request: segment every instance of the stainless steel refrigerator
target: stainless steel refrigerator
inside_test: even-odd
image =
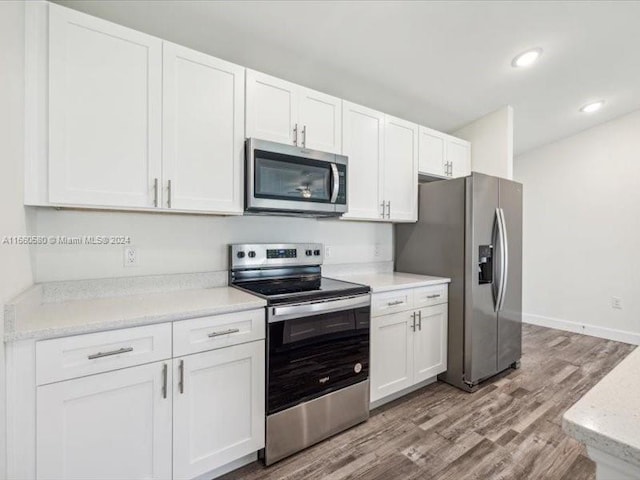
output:
[[[468,177],[422,184],[419,188],[419,218],[416,224],[400,224],[395,226],[395,259],[397,271],[450,277],[452,281],[449,287],[448,346],[447,371],[439,379],[468,391],[475,391],[481,382],[509,368],[518,368],[521,356],[522,327],[522,185],[505,179],[474,173]]]

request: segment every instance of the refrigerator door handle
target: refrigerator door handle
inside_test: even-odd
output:
[[[500,208],[496,208],[495,212],[494,243],[498,248],[494,250],[494,259],[498,260],[496,265],[498,274],[494,276],[493,284],[494,296],[494,311],[497,312],[500,310],[500,306],[502,302],[504,281],[504,240],[502,218]],[[498,250],[499,254],[496,259],[495,250]]]
[[[499,304],[498,305],[498,311],[502,310],[506,296],[506,289],[508,281],[508,275],[509,253],[507,232],[505,215],[503,209],[499,207],[502,236],[501,242],[502,258],[501,291],[502,291]]]

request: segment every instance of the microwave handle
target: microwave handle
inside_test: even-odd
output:
[[[335,163],[331,163],[331,166],[333,181],[332,193],[330,202],[332,203],[336,203],[339,191],[339,176],[337,167]]]

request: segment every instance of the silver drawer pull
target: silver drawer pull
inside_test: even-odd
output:
[[[442,295],[438,294],[434,294],[436,295],[430,295],[426,297],[429,299],[433,299],[438,298]]]
[[[208,335],[209,338],[212,338],[229,334],[237,333],[241,331],[237,328],[232,328],[234,329],[230,329],[223,331],[217,332],[213,332],[209,334]]]
[[[398,301],[388,302],[387,305],[389,306],[393,306],[402,304],[405,302],[402,300],[396,300]]]
[[[131,352],[133,351],[133,347],[124,347],[117,350],[110,351],[106,352],[99,352],[95,354],[90,355],[87,357],[89,360],[110,356],[125,353]]]

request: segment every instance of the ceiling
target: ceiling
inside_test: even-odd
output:
[[[631,111],[640,108],[640,63],[637,50],[640,43],[640,2],[552,1],[470,1],[446,2],[388,1],[279,1],[63,0],[56,2],[165,39],[440,130],[450,132],[506,104],[515,107],[515,152],[520,153],[572,134]],[[527,69],[515,69],[510,66],[513,56],[535,46],[545,49],[538,63]],[[585,103],[604,98],[607,104],[600,112],[589,115],[578,112]]]

